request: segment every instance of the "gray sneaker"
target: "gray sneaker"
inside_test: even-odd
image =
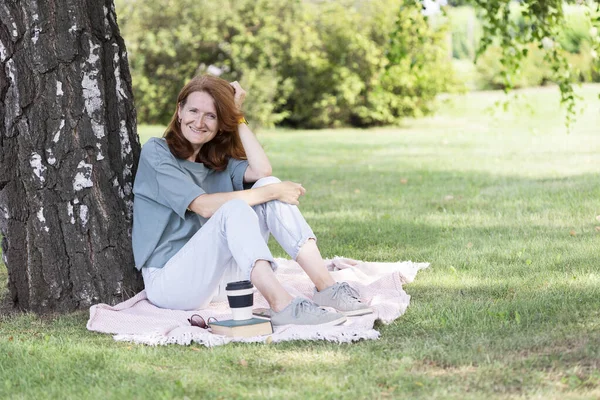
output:
[[[343,315],[339,313],[325,310],[309,300],[299,297],[295,297],[289,305],[279,312],[271,311],[271,321],[274,326],[291,324],[298,325],[320,325],[329,326],[340,325],[348,319]]]
[[[359,293],[346,282],[339,282],[320,292],[315,289],[313,300],[317,305],[324,307],[331,307],[337,310],[347,316],[358,316],[372,313],[373,309],[360,300]]]

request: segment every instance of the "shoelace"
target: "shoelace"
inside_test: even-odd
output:
[[[332,296],[333,299],[336,299],[344,294],[346,294],[358,301],[360,300],[359,294],[358,291],[351,287],[348,283],[344,282],[342,282],[334,288]]]
[[[313,303],[305,299],[298,301],[295,305],[292,312],[292,316],[295,318],[304,311],[317,311],[321,314],[326,313],[327,311],[319,307]]]

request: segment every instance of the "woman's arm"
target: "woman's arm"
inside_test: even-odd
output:
[[[244,175],[244,182],[254,182],[263,177],[271,176],[272,172],[272,168],[268,158],[262,147],[254,134],[245,123],[240,123],[239,127],[239,135],[247,157],[249,165]],[[246,93],[237,81],[230,83],[234,90],[234,99],[237,106],[240,110],[245,99]]]
[[[300,204],[298,200],[301,195],[305,194],[306,190],[300,184],[288,181],[267,185],[257,188],[246,190],[209,194],[203,194],[195,198],[190,204],[188,208],[192,211],[206,218],[210,218],[223,204],[230,200],[237,199],[241,199],[251,206],[264,203],[273,200],[278,200],[289,204],[296,205]]]
[[[244,174],[244,182],[255,182],[261,178],[271,176],[272,172],[272,168],[268,158],[264,150],[251,130],[245,123],[239,124],[239,135],[247,157],[249,165]]]

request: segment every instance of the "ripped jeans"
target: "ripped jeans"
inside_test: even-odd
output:
[[[225,287],[228,282],[250,279],[252,269],[258,260],[265,260],[270,262],[273,269],[277,267],[267,244],[270,233],[294,261],[301,247],[310,239],[316,239],[313,232],[296,206],[277,201],[271,201],[251,207],[243,200],[235,199],[225,203],[216,212],[162,268],[142,268],[145,289],[150,302],[158,307],[182,310],[192,310],[204,308],[212,301],[222,301],[226,300]],[[276,177],[265,177],[254,183],[253,188],[280,182]]]

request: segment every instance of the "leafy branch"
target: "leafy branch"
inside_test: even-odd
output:
[[[519,4],[508,0],[472,0],[475,6],[479,9],[483,23],[483,36],[476,54],[476,58],[485,52],[487,48],[496,41],[501,45],[501,57],[500,61],[503,67],[502,75],[507,93],[514,89],[514,78],[519,72],[523,59],[529,54],[527,45],[532,44],[545,51],[544,60],[549,63],[553,73],[553,81],[559,86],[561,97],[561,103],[566,109],[565,125],[570,132],[576,119],[576,101],[578,97],[574,91],[574,84],[570,66],[565,54],[558,41],[558,37],[565,23],[563,4],[563,0],[543,0],[523,1]],[[596,1],[579,1],[580,5],[586,8],[586,14],[591,22],[593,46],[592,53],[595,57],[596,68],[600,67],[597,55],[600,50],[600,39],[596,28],[600,23],[600,7]],[[519,23],[512,17],[514,13],[520,13],[522,17]]]

